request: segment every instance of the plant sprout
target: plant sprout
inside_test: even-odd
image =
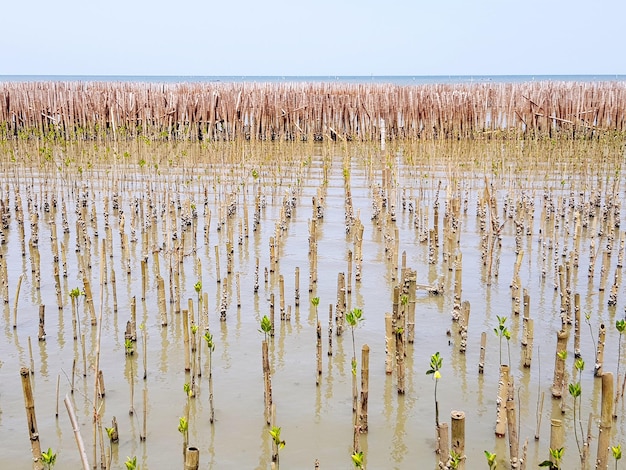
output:
[[[551,470],[560,470],[560,463],[562,459],[564,451],[564,447],[560,447],[562,448],[556,449],[549,448],[550,455],[552,460],[546,460],[539,464],[539,467],[547,467]]]
[[[57,454],[53,452],[51,448],[48,448],[47,452],[42,452],[41,454],[43,462],[47,469],[50,470],[55,466]]]
[[[616,446],[611,446],[611,448],[612,454],[615,460],[615,469],[617,470],[618,466],[618,461],[621,459],[622,455],[621,447],[621,443]]]
[[[356,359],[356,353],[354,332],[359,323],[363,320],[362,314],[362,310],[358,308],[355,308],[346,315],[346,320],[351,328],[352,338],[353,351],[352,366],[352,371],[353,375],[356,375],[357,364]]]
[[[484,452],[490,470],[494,470],[497,466],[496,455],[496,453],[492,453],[486,450]]]
[[[496,316],[498,323],[498,327],[494,329],[495,335],[499,337],[500,353],[500,365],[502,365],[502,338],[507,338],[507,343],[509,359],[510,364],[510,346],[509,342],[511,337],[510,332],[505,325],[507,317],[503,316]]]
[[[442,366],[442,358],[439,352],[437,352],[431,356],[430,363],[430,368],[426,372],[427,376],[432,374],[435,382],[434,389],[435,411],[435,415],[436,427],[439,428],[439,414],[437,396],[437,387],[438,381],[441,377],[440,370]]]
[[[355,468],[360,469],[364,468],[364,454],[361,450],[360,452],[356,452],[351,455],[352,461],[355,467]]]
[[[268,315],[264,315],[261,321],[260,325],[261,329],[259,331],[263,333],[264,333],[265,338],[265,342],[266,341],[268,340],[268,336],[271,331],[271,322],[267,316]]]
[[[127,470],[136,470],[138,469],[137,462],[137,457],[135,456],[131,457],[127,457],[127,461],[126,459],[125,464]]]

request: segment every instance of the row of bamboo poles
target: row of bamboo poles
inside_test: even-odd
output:
[[[411,86],[384,84],[283,83],[163,83],[99,82],[0,82],[0,135],[4,138],[27,138],[35,136],[49,136],[62,140],[102,139],[107,140],[124,140],[137,137],[162,140],[227,141],[240,139],[259,140],[344,140],[377,141],[411,139],[440,139],[479,138],[492,136],[590,138],[602,133],[620,133],[626,131],[626,82],[561,82],[540,81],[519,83],[430,84]]]

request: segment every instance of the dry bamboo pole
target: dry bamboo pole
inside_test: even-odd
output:
[[[140,433],[140,441],[145,441],[147,436],[147,414],[148,406],[147,408],[148,400],[147,396],[148,392],[147,389],[144,385],[143,394],[143,412],[142,429]]]
[[[35,404],[32,389],[29,369],[23,366],[20,370],[25,405],[31,450],[33,462],[33,470],[44,470],[44,465],[42,459],[41,446],[40,444],[35,412]]]
[[[460,470],[464,470],[466,461],[465,450],[465,413],[462,411],[451,411],[451,450],[459,456],[460,460],[457,469]]]
[[[438,462],[441,467],[445,466],[447,462],[450,455],[450,448],[448,427],[448,423],[444,422],[440,422],[436,429],[437,435],[437,447],[436,452],[438,456]]]
[[[484,372],[485,357],[486,349],[487,332],[483,332],[481,333],[480,352],[478,370],[479,374],[483,374]]]
[[[192,446],[188,446],[185,451],[184,470],[198,470],[199,466],[199,458],[200,454],[198,448]]]
[[[362,433],[368,433],[368,409],[369,387],[369,347],[366,343],[362,348],[361,377],[361,386],[360,399],[358,409],[358,413],[359,431]]]
[[[523,367],[528,368],[531,366],[534,338],[534,319],[528,318],[525,323],[526,325],[526,344],[522,348],[522,363]]]
[[[552,418],[551,421],[550,446],[550,449],[557,450],[563,448],[564,440],[564,430],[560,419]],[[556,463],[552,455],[550,454],[549,458],[552,463]]]
[[[262,341],[262,361],[264,381],[264,415],[266,422],[270,426],[272,414],[271,412],[272,406],[271,370],[269,361],[268,346],[267,340]]]
[[[219,284],[221,282],[220,265],[219,250],[219,246],[215,245],[214,249],[215,253],[216,273],[216,282]]]
[[[509,375],[509,365],[500,365],[500,375],[496,403],[496,420],[495,433],[497,437],[504,437],[506,433],[507,425],[506,400],[510,378]]]
[[[45,304],[44,306],[43,304],[39,306],[39,321],[38,340],[41,341],[45,341],[46,339],[45,326]]]
[[[184,368],[185,372],[189,372],[191,368],[190,361],[190,338],[189,313],[189,309],[183,309],[182,312],[183,334],[184,352]]]
[[[159,275],[157,275],[157,284],[158,306],[161,319],[161,326],[165,328],[168,324],[167,311],[165,295],[165,286],[164,279]]]
[[[74,434],[81,460],[83,470],[90,470],[90,466],[88,460],[86,452],[80,431],[77,418],[76,417],[73,405],[69,397],[66,394],[64,401],[68,414]]]
[[[390,313],[386,313],[385,316],[385,371],[387,375],[392,374],[394,365],[395,349],[395,341],[394,339],[392,315]]]
[[[605,372],[601,374],[602,381],[601,414],[599,429],[597,455],[595,469],[607,469],[612,424],[614,388],[613,377],[612,372]]]
[[[28,340],[28,346],[30,361],[30,369],[31,375],[34,375],[35,368],[34,365],[34,358],[32,350],[32,345],[31,338],[29,335]]]
[[[553,381],[551,389],[552,397],[557,399],[562,397],[564,385],[565,361],[565,352],[567,347],[568,333],[567,329],[561,329],[557,334],[557,341],[555,359],[555,363]]]
[[[296,266],[295,271],[295,277],[294,284],[295,282],[294,293],[294,303],[297,308],[299,306],[300,298],[300,268]]]
[[[328,356],[332,356],[332,349],[333,327],[333,305],[329,303],[329,308],[328,329],[328,350],[327,354]]]
[[[316,360],[317,368],[316,381],[316,385],[319,386],[321,378],[322,372],[322,338],[321,323],[318,319],[316,330]]]
[[[603,367],[604,349],[605,343],[606,329],[604,323],[601,323],[599,327],[598,337],[596,358],[596,362],[594,368],[594,375],[597,377],[601,377],[603,373]]]
[[[517,425],[516,406],[515,402],[514,381],[513,377],[511,375],[508,387],[508,392],[506,405],[508,430],[507,428],[509,443],[511,469],[518,469],[520,465],[519,450],[519,441]]]
[[[577,358],[581,357],[580,342],[581,321],[580,312],[580,294],[575,292],[574,297],[574,347],[575,357]]]
[[[16,291],[14,302],[13,313],[13,328],[16,329],[17,327],[17,319],[18,305],[19,295],[24,274],[22,273],[19,277],[17,282]]]

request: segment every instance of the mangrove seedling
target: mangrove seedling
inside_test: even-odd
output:
[[[552,460],[546,460],[539,464],[539,467],[547,467],[551,470],[560,470],[560,463],[562,459],[564,451],[564,447],[560,447],[562,448],[556,449],[549,448],[550,455]]]
[[[265,337],[265,341],[269,340],[268,339],[268,335],[270,334],[271,330],[271,322],[267,316],[265,314],[261,320],[260,325],[261,329],[259,331],[263,333]]]
[[[363,469],[364,467],[364,454],[361,450],[360,452],[356,452],[351,455],[352,461],[356,469]]]
[[[509,356],[509,364],[510,362],[510,348],[509,343],[511,336],[509,331],[505,324],[508,317],[502,316],[496,316],[498,323],[498,327],[493,329],[495,333],[499,340],[499,351],[500,365],[502,365],[502,339],[505,338],[507,339],[508,352]]]
[[[131,457],[127,457],[125,464],[127,470],[138,470],[137,461],[137,457],[135,456]]]
[[[53,452],[51,448],[48,448],[47,452],[42,452],[41,454],[43,463],[47,470],[49,470],[53,469],[54,465],[55,465],[56,461],[57,454]]]
[[[183,443],[185,449],[187,447],[188,439],[188,422],[187,417],[183,416],[179,418],[179,420],[178,431],[182,434],[183,438]]]
[[[494,470],[497,466],[496,455],[496,453],[492,453],[486,450],[484,452],[490,470]]]
[[[430,364],[430,368],[426,372],[427,375],[433,375],[434,381],[435,381],[434,388],[435,414],[435,419],[437,430],[439,427],[439,413],[437,395],[437,387],[438,381],[441,377],[440,370],[442,366],[442,358],[439,352],[434,353],[436,354],[431,355]]]
[[[129,356],[134,354],[134,346],[133,341],[129,338],[128,337],[125,341],[124,346],[125,344],[125,353],[128,357]]]
[[[319,321],[318,314],[318,306],[320,301],[319,297],[313,297],[311,300],[312,305],[315,307],[316,321],[317,322]]]
[[[618,468],[618,461],[621,459],[622,455],[621,447],[621,443],[616,446],[611,446],[611,448],[612,454],[615,460],[615,470],[619,469]]]
[[[350,312],[346,314],[346,320],[351,329],[353,350],[352,367],[352,371],[353,375],[356,375],[357,364],[356,360],[356,356],[355,339],[354,332],[359,323],[363,320],[362,314],[362,310],[358,308],[353,308]]]
[[[597,347],[593,332],[592,326],[590,320],[591,312],[586,312],[585,315],[585,321],[588,325],[592,342],[594,346],[594,363],[597,363]]]
[[[215,345],[213,341],[213,337],[209,330],[206,330],[203,337],[207,344],[209,352],[209,394],[210,416],[210,422],[212,423],[214,420],[213,393],[212,392],[213,389],[212,384],[212,353],[215,349]]]
[[[447,465],[451,470],[458,469],[461,462],[461,455],[454,451],[455,450],[450,450]]]
[[[279,452],[286,444],[285,440],[281,440],[281,428],[274,426],[268,431],[272,438],[273,442],[274,449],[272,458],[276,463],[278,469],[279,457]]]

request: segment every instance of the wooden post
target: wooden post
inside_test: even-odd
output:
[[[317,323],[316,334],[317,338],[316,339],[316,360],[317,366],[316,383],[319,387],[322,371],[322,340],[321,323],[318,319]]]
[[[191,368],[190,361],[190,339],[189,316],[189,312],[187,309],[183,309],[182,312],[183,334],[184,344],[184,369],[187,373]]]
[[[601,377],[603,374],[603,362],[605,341],[606,329],[603,322],[599,327],[598,338],[596,359],[596,363],[594,367],[594,375],[597,377]]]
[[[369,384],[369,347],[366,343],[362,348],[361,378],[361,388],[359,408],[360,433],[368,433],[368,406]]]
[[[484,372],[485,357],[486,347],[487,334],[484,331],[481,333],[480,352],[478,370],[479,374],[483,374]]]
[[[73,406],[69,396],[66,395],[64,401],[72,427],[79,452],[81,459],[83,470],[91,470],[86,453],[80,430]],[[41,468],[43,469],[43,465]]]
[[[27,420],[33,463],[33,470],[43,470],[44,466],[42,460],[41,450],[35,412],[35,407],[30,378],[30,370],[26,367],[22,367],[20,370]]]
[[[268,347],[267,341],[263,339],[262,346],[262,361],[264,381],[264,401],[265,403],[264,412],[266,423],[269,425],[271,422],[272,392],[271,387],[271,371],[269,362]]]
[[[459,466],[456,468],[459,470],[464,470],[466,458],[465,453],[465,413],[462,411],[451,411],[451,450],[455,452],[460,458]]]
[[[500,365],[500,376],[498,388],[498,392],[496,403],[497,411],[495,433],[497,437],[504,437],[506,432],[507,427],[506,400],[508,391],[509,377],[509,365]]]
[[[611,433],[614,395],[613,372],[605,372],[601,374],[602,380],[601,416],[599,429],[598,442],[596,465],[596,469],[606,470],[608,465],[608,461]]]
[[[41,341],[45,341],[46,339],[45,326],[45,305],[41,304],[39,307],[39,323],[38,340]]]
[[[393,334],[392,315],[386,312],[385,317],[385,354],[386,352],[385,361],[385,371],[387,375],[392,374],[395,354],[395,342]]]
[[[563,385],[565,366],[565,361],[563,357],[563,351],[566,351],[568,334],[567,329],[561,329],[557,334],[557,341],[555,359],[555,364],[553,382],[551,390],[553,398],[561,398],[563,390]]]
[[[189,445],[186,449],[185,455],[184,470],[198,470],[199,466],[199,449]]]
[[[563,447],[564,439],[564,431],[561,420],[553,418],[551,421],[550,446],[550,449],[557,450],[555,449],[560,449]],[[551,454],[549,457],[552,463],[556,463]]]
[[[520,465],[519,452],[519,439],[518,435],[516,411],[515,397],[514,380],[511,375],[508,386],[507,403],[506,401],[507,420],[508,430],[507,428],[510,454],[511,469],[518,469]]]

